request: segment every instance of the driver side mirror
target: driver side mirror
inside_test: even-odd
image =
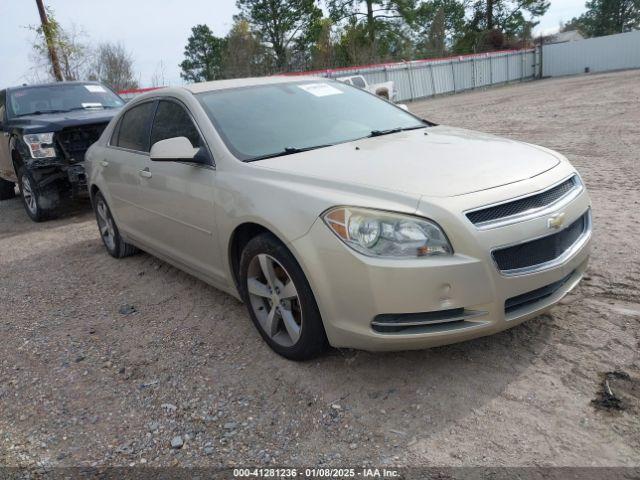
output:
[[[156,142],[151,148],[150,153],[150,159],[153,161],[178,161],[200,163],[206,163],[199,154],[201,148],[195,148],[186,137],[174,137]]]

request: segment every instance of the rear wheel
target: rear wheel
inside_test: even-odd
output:
[[[100,192],[96,192],[93,203],[100,235],[104,245],[110,255],[116,258],[123,258],[137,253],[138,249],[134,246],[124,241],[120,235],[114,219],[104,197]]]
[[[5,200],[10,199],[15,197],[15,183],[0,178],[0,200]]]
[[[241,293],[253,321],[263,338],[275,352],[287,358],[295,360],[304,360],[312,358],[322,352],[328,344],[321,317],[311,288],[302,270],[293,256],[286,247],[271,234],[262,234],[250,240],[243,251],[240,263],[240,278]]]

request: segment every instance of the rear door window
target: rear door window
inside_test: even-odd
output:
[[[149,127],[151,115],[153,110],[154,102],[147,102],[136,106],[126,111],[120,120],[112,139],[112,145],[132,150],[144,152],[149,152]]]

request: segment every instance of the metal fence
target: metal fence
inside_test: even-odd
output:
[[[537,56],[534,50],[516,50],[478,54],[438,59],[423,60],[317,71],[303,73],[333,78],[354,75],[361,75],[371,84],[393,81],[397,92],[396,101],[406,101],[448,93],[455,93],[476,88],[512,82],[534,79],[537,71]]]
[[[601,72],[627,69],[640,68],[640,30],[624,33],[564,43],[546,45],[542,46],[542,76],[558,76],[594,72]]]
[[[146,88],[141,88],[121,90],[117,92],[120,97],[127,102],[133,98],[144,93],[162,88],[163,87],[150,87]]]
[[[456,93],[476,88],[534,79],[539,73],[539,55],[534,49],[529,50],[514,50],[467,55],[440,59],[430,59],[313,71],[309,72],[298,72],[291,75],[312,75],[333,78],[355,75],[362,75],[371,84],[393,81],[397,92],[396,101],[407,101],[449,93]],[[119,94],[127,100],[154,88],[121,91]]]
[[[293,75],[313,75],[334,78],[361,74],[371,84],[393,81],[397,92],[396,101],[407,101],[449,93],[456,93],[476,88],[534,79],[543,76],[556,76],[627,69],[640,68],[640,30],[626,33],[563,43],[545,45],[541,48],[495,52],[436,59],[430,59],[294,73]],[[154,88],[118,92],[127,100]]]

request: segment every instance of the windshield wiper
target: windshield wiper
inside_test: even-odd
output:
[[[371,131],[369,137],[375,137],[380,136],[397,133],[404,131],[427,128],[427,125],[418,125],[410,127],[400,127],[383,130],[375,130]]]
[[[16,117],[20,117],[34,115],[38,115],[58,113],[67,113],[73,111],[81,110],[85,110],[89,111],[94,110],[111,109],[117,107],[107,106],[102,106],[96,107],[76,107],[69,109],[63,109],[43,110],[39,110],[22,114],[16,115]]]
[[[39,110],[22,114],[16,115],[16,117],[20,117],[34,115],[40,115],[54,113],[62,113],[66,111],[57,109],[55,110]]]
[[[102,105],[98,106],[94,106],[84,107],[82,106],[73,108],[65,110],[61,110],[61,112],[68,112],[82,110],[90,111],[93,110],[99,110],[115,108],[116,107]]]
[[[335,144],[324,144],[322,145],[313,146],[305,147],[286,147],[281,151],[269,154],[262,155],[257,157],[253,157],[245,161],[249,162],[271,158],[304,152],[317,149],[333,146]]]

